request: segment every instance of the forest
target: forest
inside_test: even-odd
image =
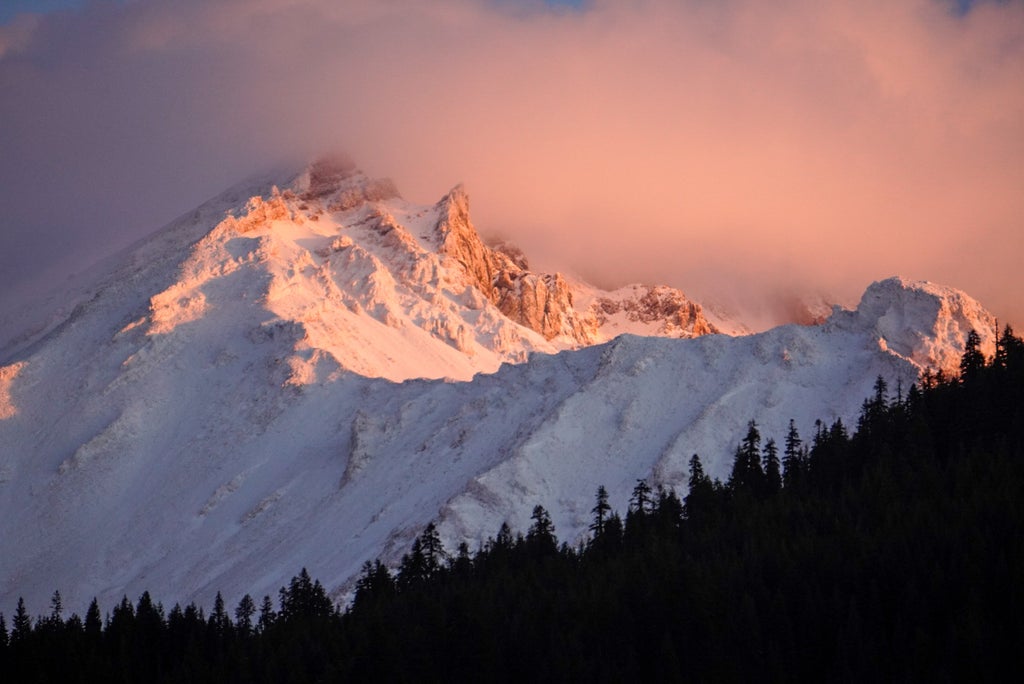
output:
[[[65,614],[57,591],[49,614],[31,617],[22,601],[0,621],[0,679],[14,682],[658,681],[994,681],[1024,670],[1024,342],[1006,326],[990,359],[981,354],[977,334],[970,334],[957,377],[926,371],[914,386],[892,388],[880,377],[854,425],[818,423],[813,435],[800,436],[792,422],[786,435],[764,437],[752,421],[743,435],[722,436],[738,442],[730,475],[725,483],[708,477],[694,454],[686,496],[638,480],[626,512],[612,511],[604,487],[595,493],[589,537],[575,546],[559,541],[548,512],[538,504],[525,533],[503,526],[479,548],[445,549],[433,523],[425,528],[396,568],[366,563],[349,605],[334,606],[322,584],[303,569],[274,598],[245,596],[231,609],[218,594],[212,608],[176,604],[168,610],[147,592],[133,601],[127,597],[104,613],[94,599],[83,617]]]

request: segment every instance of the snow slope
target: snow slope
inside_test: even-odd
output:
[[[892,279],[871,285],[856,311],[837,310],[821,327],[785,326],[750,336],[705,335],[698,310],[675,290],[639,287],[606,294],[556,276],[540,276],[479,244],[458,192],[429,208],[408,204],[389,185],[337,164],[284,177],[259,179],[219,197],[73,283],[51,305],[7,315],[0,368],[0,608],[24,596],[32,612],[43,611],[54,588],[79,612],[94,595],[106,606],[147,589],[166,601],[210,601],[218,589],[232,602],[246,592],[271,595],[304,565],[340,598],[364,561],[380,556],[395,562],[427,520],[438,519],[448,545],[493,535],[502,521],[524,530],[533,504],[548,507],[562,540],[584,533],[595,489],[604,483],[620,510],[637,477],[676,489],[684,485],[688,458],[698,452],[712,475],[726,477],[732,450],[750,418],[780,439],[790,417],[809,438],[815,418],[853,420],[877,375],[908,387],[923,366],[954,363],[972,326],[991,344],[992,317],[965,294],[935,285]],[[622,329],[679,337],[624,336],[601,342]],[[536,328],[509,319],[501,305]]]

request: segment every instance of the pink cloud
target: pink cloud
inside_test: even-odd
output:
[[[656,279],[702,294],[753,300],[789,288],[816,287],[851,300],[869,281],[896,273],[963,287],[1010,321],[1024,325],[1024,283],[1017,271],[1024,244],[1024,11],[1019,3],[981,3],[962,19],[938,1],[872,2],[595,2],[583,13],[472,0],[363,2],[312,0],[221,1],[217,2],[150,2],[94,9],[40,33],[20,57],[0,57],[0,83],[23,103],[0,105],[0,116],[16,120],[21,138],[35,136],[50,157],[76,153],[69,179],[107,174],[112,182],[95,190],[97,207],[122,201],[127,220],[153,222],[110,230],[116,242],[185,210],[232,180],[284,153],[306,154],[342,145],[374,173],[392,175],[410,199],[431,202],[457,181],[467,182],[479,227],[512,238],[546,268],[579,271],[608,283]],[[99,208],[86,234],[107,235]],[[15,157],[31,167],[33,155],[23,148]],[[76,37],[85,21],[93,38]]]

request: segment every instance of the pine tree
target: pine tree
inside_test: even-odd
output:
[[[98,639],[102,631],[102,619],[97,599],[94,596],[88,607],[86,614],[84,626],[87,637]]]
[[[608,492],[604,486],[600,485],[597,490],[595,507],[590,511],[593,515],[593,520],[589,528],[594,534],[595,539],[599,538],[604,532],[608,516],[611,510],[608,500]]]
[[[218,591],[215,597],[214,606],[208,621],[209,626],[219,635],[225,634],[231,628],[231,622],[226,610],[224,600],[220,591]]]
[[[629,512],[643,516],[649,514],[653,505],[652,490],[649,484],[643,479],[638,479],[631,496],[629,507]]]
[[[711,481],[705,473],[698,454],[693,454],[689,462],[689,492],[684,499],[685,509],[685,515],[693,521],[709,513],[713,505],[714,487]]]
[[[63,622],[62,613],[63,609],[61,596],[59,590],[55,590],[51,598],[51,612],[49,620],[50,620],[51,624],[58,624]]]
[[[432,576],[438,572],[444,565],[448,555],[442,544],[435,522],[430,522],[425,528],[420,537],[421,547],[425,558],[428,574]]]
[[[985,367],[985,360],[984,356],[980,350],[980,337],[976,331],[973,329],[969,332],[964,352],[960,362],[960,369],[961,381],[965,382],[969,382],[975,378]]]
[[[782,479],[777,447],[774,439],[769,439],[765,445],[763,456],[763,462],[764,478],[766,489],[769,493],[773,494],[779,491],[782,486]]]
[[[753,494],[762,493],[764,481],[764,473],[761,466],[760,442],[761,438],[755,421],[749,421],[748,426],[748,431],[735,453],[733,465],[729,480],[729,488],[734,492],[747,492]]]
[[[403,556],[399,567],[398,580],[399,589],[406,590],[433,578],[444,566],[447,555],[442,544],[435,524],[431,522],[415,540],[409,553]]]
[[[236,627],[243,636],[247,636],[253,631],[253,617],[256,613],[256,606],[251,596],[248,593],[243,596],[235,610]]]
[[[4,616],[2,612],[0,612],[0,652],[7,647],[9,641],[9,637],[7,629],[6,622]]]
[[[258,633],[265,633],[276,621],[277,615],[270,595],[265,595],[262,601],[257,627]]]
[[[395,589],[395,583],[386,566],[378,559],[372,565],[368,560],[363,564],[361,577],[357,581],[355,589],[354,606],[359,608],[380,598],[394,595]],[[465,553],[468,559],[468,546]]]
[[[533,554],[538,556],[551,555],[557,552],[557,540],[554,533],[554,526],[549,515],[543,506],[537,505],[533,510],[531,517],[532,523],[527,533],[526,539],[528,547]]]
[[[1004,328],[997,341],[996,346],[996,352],[993,364],[996,368],[1004,369],[1024,362],[1024,341],[1014,335],[1012,328],[1008,323]]]
[[[796,428],[794,419],[790,419],[788,430],[785,441],[784,455],[783,459],[784,477],[784,484],[788,487],[792,486],[799,481],[803,462],[801,458],[801,451],[802,441]]]
[[[887,395],[888,387],[882,375],[878,375],[873,387],[874,391],[874,405],[880,408],[885,408],[887,405]]]
[[[313,581],[306,568],[302,568],[300,574],[292,579],[287,588],[283,587],[279,590],[280,602],[279,618],[285,621],[296,619],[326,619],[333,614],[334,608],[319,580]]]
[[[23,598],[19,597],[16,609],[12,623],[12,628],[9,642],[13,645],[21,643],[27,640],[32,630],[32,623],[25,607]]]

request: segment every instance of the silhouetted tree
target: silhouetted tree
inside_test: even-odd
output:
[[[794,419],[790,419],[784,446],[783,466],[784,470],[784,482],[785,486],[790,487],[794,485],[799,481],[802,468],[802,441],[797,430]]]
[[[604,486],[600,485],[597,490],[595,507],[590,510],[593,516],[592,521],[589,527],[590,531],[594,533],[595,539],[601,536],[605,531],[605,527],[611,508],[608,502],[608,492]]]
[[[980,349],[980,337],[976,331],[973,329],[969,332],[964,352],[960,362],[960,372],[961,380],[965,382],[969,382],[977,376],[985,367],[985,358]]]
[[[269,595],[265,595],[262,601],[256,630],[260,633],[265,633],[276,621],[277,615],[272,600]]]
[[[543,506],[537,505],[533,510],[531,517],[532,523],[527,533],[526,538],[527,546],[534,555],[552,555],[557,552],[557,540],[554,533],[554,526],[549,515]]]
[[[247,593],[241,599],[235,610],[235,624],[239,631],[244,635],[248,635],[253,629],[253,618],[256,613],[256,608],[255,603],[251,596]]]
[[[760,435],[755,421],[749,421],[748,426],[748,431],[735,453],[733,465],[729,480],[729,489],[734,492],[746,492],[752,494],[758,494],[762,491],[764,475],[761,465]]]
[[[32,628],[32,624],[31,619],[25,607],[23,598],[19,597],[12,623],[10,642],[12,645],[24,642],[29,638]]]
[[[781,465],[775,440],[770,438],[765,445],[763,455],[763,465],[765,486],[768,492],[773,494],[779,491],[782,486]]]

